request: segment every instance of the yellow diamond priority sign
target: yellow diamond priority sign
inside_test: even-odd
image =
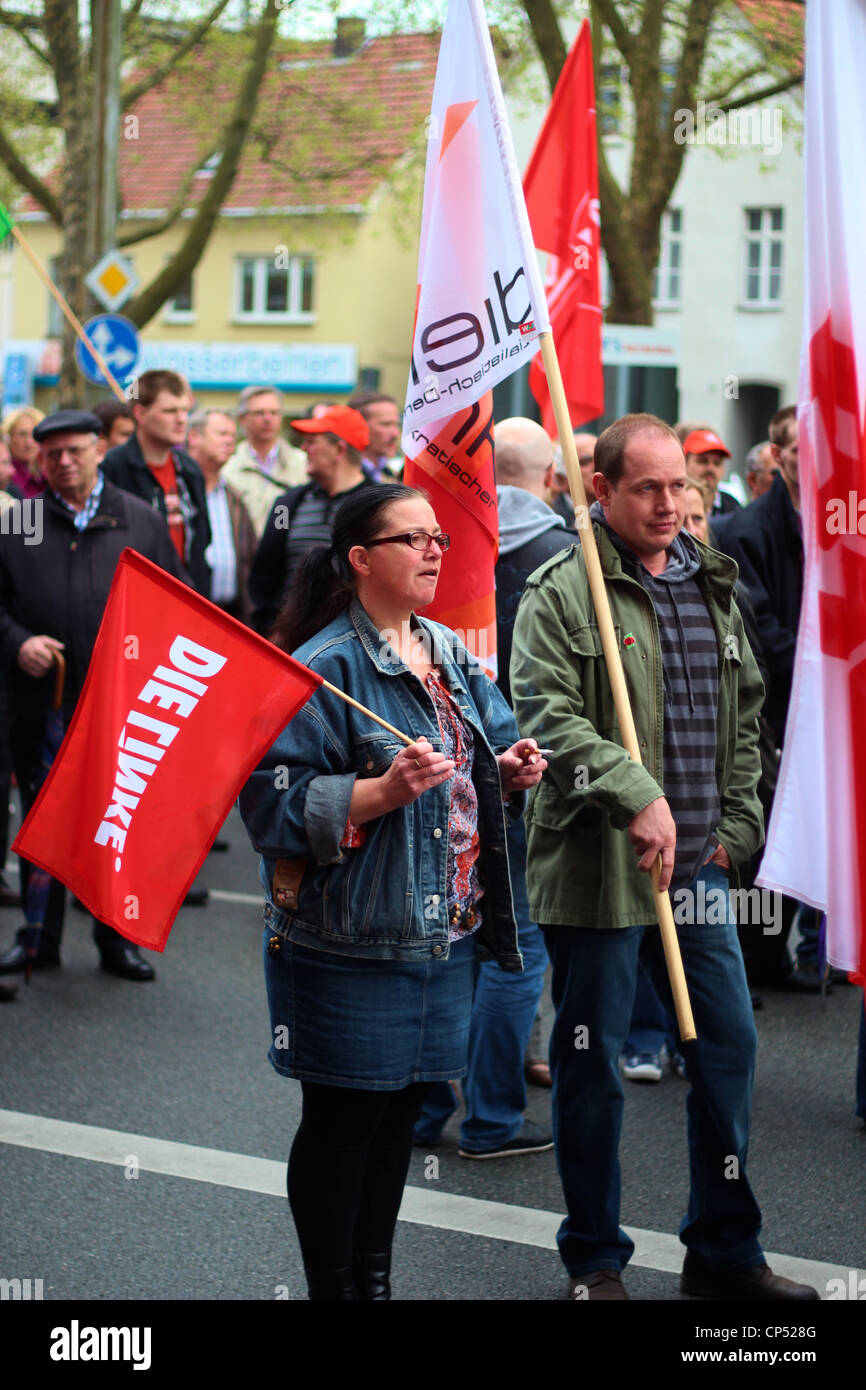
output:
[[[139,282],[130,261],[115,250],[107,252],[86,277],[85,283],[97,300],[109,311],[115,311],[121,307],[137,287]]]

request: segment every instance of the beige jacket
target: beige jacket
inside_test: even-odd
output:
[[[306,457],[303,452],[289,445],[284,439],[280,439],[278,461],[273,474],[266,473],[252,452],[247,441],[243,439],[222,471],[222,477],[240,496],[251,518],[257,538],[261,538],[268,517],[275,501],[286,489],[309,480],[306,465]]]

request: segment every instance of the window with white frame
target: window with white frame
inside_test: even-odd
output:
[[[195,321],[195,316],[193,282],[193,275],[191,271],[182,282],[174,296],[166,302],[162,316],[167,320],[180,323],[190,323]]]
[[[678,209],[667,209],[661,219],[659,258],[654,274],[653,291],[653,303],[658,307],[679,307],[682,299],[682,211]]]
[[[192,270],[178,286],[174,299],[170,299],[165,306],[165,318],[195,318],[195,300],[193,300],[192,283]]]
[[[623,76],[621,63],[604,63],[600,66],[597,98],[598,130],[603,135],[612,135],[619,134],[622,120],[622,102]]]
[[[784,233],[784,211],[781,207],[769,208],[745,208],[745,254],[744,301],[746,305],[757,307],[780,307],[782,294],[783,249]]]
[[[237,321],[255,323],[273,322],[290,323],[304,323],[313,321],[314,262],[312,257],[291,255],[282,248],[270,256],[246,256],[237,258],[236,264],[234,317]]]

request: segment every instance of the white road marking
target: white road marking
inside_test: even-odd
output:
[[[246,1155],[0,1109],[0,1143],[124,1167],[134,1155],[140,1170],[264,1194],[285,1200],[285,1163]],[[404,1222],[553,1250],[561,1215],[553,1212],[409,1186],[405,1190],[399,1217]],[[657,1271],[678,1273],[682,1265],[683,1248],[675,1234],[625,1227],[636,1246],[632,1264]],[[846,1266],[767,1252],[767,1260],[775,1272],[812,1285],[825,1292],[829,1279],[840,1278],[848,1288],[852,1271]],[[856,1270],[854,1282],[864,1276],[864,1270]]]

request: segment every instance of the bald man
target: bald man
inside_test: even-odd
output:
[[[572,525],[574,520],[574,505],[570,493],[567,473],[560,446],[556,445],[554,449],[554,471],[549,477],[548,493],[545,499],[557,514],[561,516],[567,525]],[[575,432],[574,441],[588,507],[596,499],[592,481],[595,469],[594,456],[596,436],[586,432]]]
[[[513,624],[527,577],[553,554],[577,541],[577,535],[548,503],[555,465],[552,441],[540,425],[527,418],[513,417],[496,423],[494,430],[494,461],[499,511],[499,556],[496,567],[497,633],[500,690],[510,702],[509,665]]]

